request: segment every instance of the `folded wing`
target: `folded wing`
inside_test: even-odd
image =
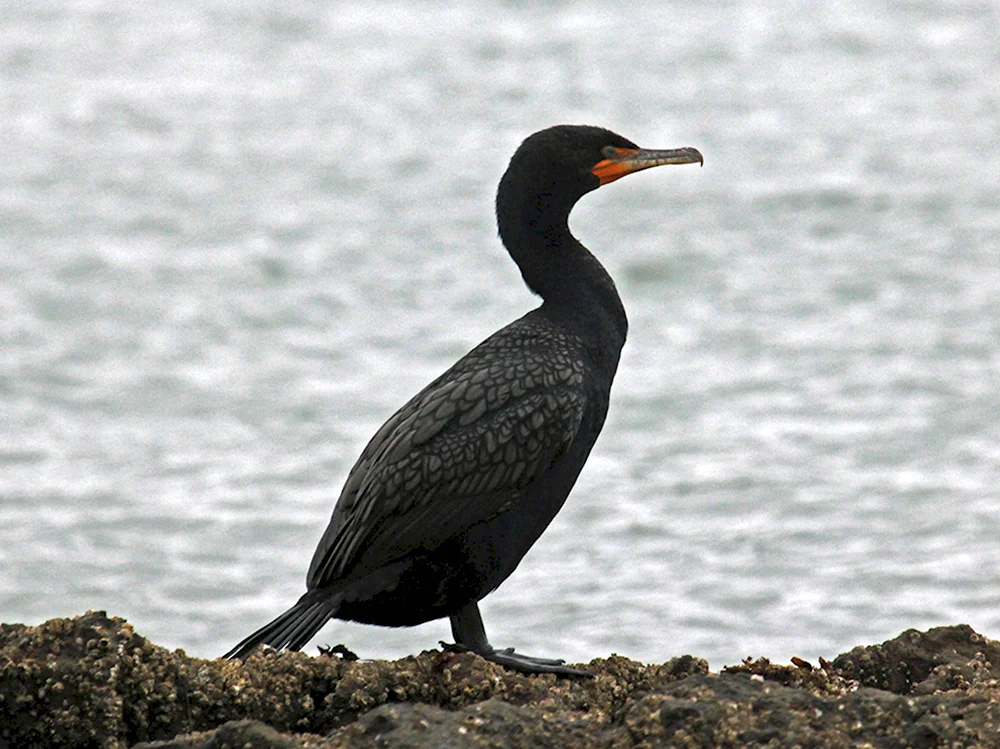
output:
[[[307,580],[308,589],[322,588],[350,575],[372,571],[421,550],[429,550],[478,523],[486,521],[516,504],[527,486],[565,452],[575,438],[585,411],[586,397],[581,386],[583,364],[572,357],[541,350],[526,358],[523,354],[512,364],[499,357],[467,357],[412,399],[376,433],[354,466],[311,564]]]

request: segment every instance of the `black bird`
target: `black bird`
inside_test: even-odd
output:
[[[659,165],[704,163],[696,149],[646,150],[607,129],[589,126],[557,126],[530,135],[516,151],[500,183],[495,203],[500,236],[530,289],[544,299],[541,305],[486,339],[404,405],[374,435],[350,473],[308,570],[306,594],[290,609],[236,645],[225,657],[245,658],[259,643],[297,651],[332,618],[389,626],[409,626],[449,616],[456,649],[471,652],[518,671],[588,676],[588,672],[566,667],[561,660],[531,657],[489,645],[477,604],[508,577],[561,508],[586,461],[606,418],[610,390],[627,332],[627,317],[614,283],[600,262],[569,232],[568,216],[582,195],[630,173]]]

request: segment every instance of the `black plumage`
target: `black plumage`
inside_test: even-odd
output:
[[[627,318],[613,281],[596,258],[573,237],[568,228],[569,212],[582,195],[630,172],[658,165],[702,162],[696,149],[648,151],[605,129],[585,126],[556,126],[530,136],[516,152],[499,186],[496,204],[500,236],[530,288],[544,299],[542,305],[489,337],[409,401],[377,431],[351,471],[309,568],[306,593],[292,608],[238,644],[226,657],[244,657],[261,642],[277,648],[301,649],[331,617],[387,626],[405,626],[450,616],[457,649],[470,650],[516,670],[586,675],[557,661],[491,648],[476,603],[499,586],[513,571],[562,506],[578,476],[605,421],[612,382],[627,333]]]

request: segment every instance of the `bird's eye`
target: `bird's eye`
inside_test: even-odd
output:
[[[617,157],[618,153],[618,149],[612,146],[605,146],[601,152],[605,158],[610,159]]]

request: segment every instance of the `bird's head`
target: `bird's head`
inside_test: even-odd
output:
[[[575,203],[588,192],[633,172],[661,165],[704,163],[698,150],[689,147],[667,150],[642,149],[631,141],[609,130],[597,127],[560,125],[540,131],[528,137],[515,152],[499,186],[495,203],[500,237],[520,269],[527,286],[547,300],[577,298],[579,289],[585,286],[600,288],[610,305],[620,305],[613,283],[601,265],[572,236],[568,227],[568,217]]]
[[[656,166],[675,164],[703,163],[703,157],[696,149],[688,147],[665,150],[643,149],[628,139],[607,129],[593,126],[558,125],[535,133],[527,138],[516,151],[501,182],[498,194],[498,205],[507,192],[526,198],[543,197],[546,209],[555,213],[567,212],[586,193],[631,173]]]

